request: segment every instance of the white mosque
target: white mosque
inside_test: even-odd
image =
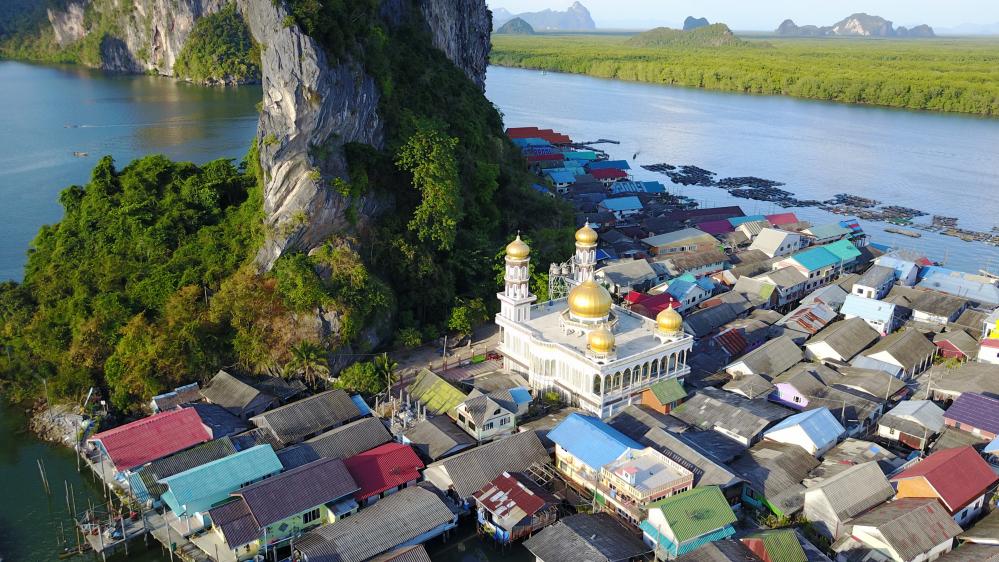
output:
[[[598,234],[587,224],[575,233],[576,253],[571,262],[571,288],[567,297],[538,304],[529,289],[529,272],[530,249],[519,236],[506,247],[505,290],[497,295],[502,309],[495,319],[501,331],[500,351],[504,354],[504,368],[526,375],[533,389],[540,392],[556,391],[568,403],[588,411],[601,418],[606,418],[627,405],[639,402],[643,391],[660,380],[685,377],[691,371],[686,360],[694,339],[683,331],[681,315],[671,308],[664,309],[654,321],[613,304],[610,293],[593,279]]]

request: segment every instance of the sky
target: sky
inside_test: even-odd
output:
[[[864,12],[891,20],[897,25],[910,26],[925,23],[934,27],[947,28],[966,23],[991,24],[999,22],[999,0],[716,0],[580,0],[589,10],[599,28],[615,28],[644,29],[663,25],[677,27],[689,15],[708,18],[712,22],[722,22],[737,30],[774,30],[784,19],[791,18],[799,25],[830,25],[853,13]],[[486,0],[491,8],[505,7],[514,13],[547,9],[565,10],[573,0]]]

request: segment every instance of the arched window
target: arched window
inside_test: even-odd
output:
[[[601,395],[601,375],[597,374],[599,375],[594,376],[593,385],[593,393],[597,395]]]
[[[657,359],[653,359],[651,363],[651,377],[654,378],[658,377],[659,373],[659,362]]]
[[[612,389],[616,390],[621,388],[621,376],[622,378],[621,372],[616,372],[614,375],[614,380],[612,385]]]
[[[632,380],[632,370],[629,368],[625,370],[623,384],[624,388],[630,387]]]
[[[649,380],[650,366],[648,362],[646,362],[642,367],[642,382]]]

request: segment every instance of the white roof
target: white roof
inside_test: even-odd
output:
[[[917,423],[935,432],[941,431],[944,425],[944,411],[929,400],[910,400],[902,402],[887,413],[903,419],[907,419]]]
[[[768,228],[764,228],[757,236],[749,248],[761,250],[769,255],[774,255],[780,246],[784,244],[788,237],[793,236],[797,237],[797,234],[778,229]]]

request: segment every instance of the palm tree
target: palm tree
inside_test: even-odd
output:
[[[397,379],[396,369],[398,368],[398,363],[388,357],[387,352],[375,357],[373,362],[380,379],[386,381],[386,391],[390,393],[392,386]]]
[[[307,383],[314,387],[316,380],[320,375],[325,377],[330,374],[330,369],[325,350],[322,346],[310,341],[304,341],[290,348],[292,358],[288,365],[293,371],[302,374]]]

